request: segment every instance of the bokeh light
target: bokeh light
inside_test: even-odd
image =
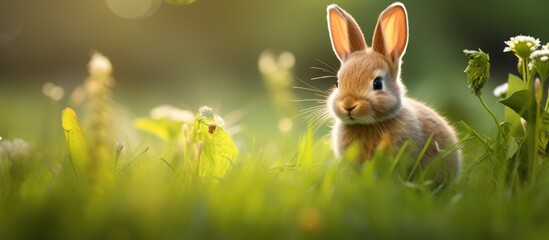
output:
[[[114,13],[118,16],[126,19],[145,18],[150,16],[157,11],[161,4],[163,0],[106,0],[107,5],[111,10]]]

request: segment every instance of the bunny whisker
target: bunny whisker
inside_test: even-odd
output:
[[[326,100],[324,99],[297,99],[295,100],[289,100],[292,102],[312,102],[322,104],[322,103],[326,103]]]
[[[314,92],[321,94],[323,95],[321,96],[328,96],[329,94],[328,92],[317,87],[299,78],[297,78],[301,83],[307,86],[307,87],[296,86],[293,88],[297,89],[309,91]]]
[[[324,125],[330,120],[329,115],[325,108],[325,106],[315,106],[310,108],[299,111],[301,112],[295,116],[298,117],[303,116],[302,122],[304,123],[308,123],[314,132]]]
[[[317,93],[318,94],[320,94],[320,96],[328,96],[328,93],[324,91],[317,89],[310,88],[297,86],[292,87],[295,89],[302,90],[304,90]]]
[[[306,108],[298,111],[301,112],[297,116],[302,115],[316,112],[317,111],[327,112],[325,108],[325,106],[321,105],[317,106]]]
[[[325,69],[318,67],[317,68],[326,72],[330,73],[337,74],[338,70],[332,66],[323,61],[319,59],[316,59],[317,61],[326,67],[330,69],[328,70],[329,69]]]
[[[310,79],[314,81],[315,80],[330,79],[337,79],[337,76],[335,75],[326,75],[324,76],[314,77]]]
[[[329,115],[328,114],[324,106],[314,106],[312,107],[300,110],[298,114],[296,116],[300,117],[301,116],[306,120],[315,118],[315,117],[327,115],[325,116]]]

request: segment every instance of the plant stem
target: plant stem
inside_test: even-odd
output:
[[[481,102],[482,105],[492,117],[497,127],[499,128],[499,122],[496,116],[495,115],[487,105],[484,100],[483,101],[482,95],[479,95],[478,97],[480,102]]]
[[[525,176],[520,180],[532,182],[535,178],[534,169],[535,162],[537,161],[538,155],[538,149],[539,124],[541,123],[540,114],[540,108],[536,100],[535,91],[535,80],[529,76],[529,72],[528,65],[529,59],[523,59],[523,79],[528,85],[528,87],[531,93],[529,104],[534,104],[535,111],[530,114],[527,127],[527,143],[530,147],[527,152],[528,152],[528,157],[523,164],[526,164],[525,168]]]

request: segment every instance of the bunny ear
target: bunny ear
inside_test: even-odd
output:
[[[380,14],[374,34],[372,48],[376,51],[390,58],[395,64],[404,53],[406,49],[408,40],[408,22],[406,9],[402,3],[396,2],[391,5]]]
[[[340,61],[343,62],[351,53],[366,49],[366,43],[362,31],[352,16],[336,5],[333,4],[328,6],[327,11],[328,26],[332,45],[334,51]]]

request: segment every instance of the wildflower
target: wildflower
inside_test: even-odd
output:
[[[50,98],[55,101],[58,101],[62,99],[64,95],[64,89],[61,87],[54,84],[50,82],[48,82],[44,84],[42,88],[42,93],[46,96]]]
[[[111,89],[115,82],[114,78],[111,76],[112,72],[112,66],[110,60],[99,52],[94,51],[88,65],[89,75],[84,84],[88,101],[88,111],[90,127],[90,140],[89,157],[91,161],[88,167],[91,182],[93,183],[100,179],[99,176],[105,176],[106,167],[103,162],[110,158],[112,144],[109,134],[112,126],[111,115],[111,105],[112,101],[111,94]]]
[[[549,50],[549,43],[547,43],[547,44],[542,46],[542,50]]]
[[[15,139],[11,141],[9,140],[4,140],[0,141],[0,159],[7,159],[13,161],[24,161],[28,158],[30,151],[30,146],[25,140],[19,139]]]
[[[178,122],[190,123],[189,124],[194,122],[194,115],[192,112],[185,110],[180,109],[176,107],[169,105],[162,105],[156,107],[152,109],[150,114],[152,119],[166,119]]]
[[[496,87],[493,91],[494,96],[499,97],[497,98],[502,98],[506,96],[508,89],[508,83],[504,83]]]
[[[481,96],[481,90],[483,86],[490,76],[490,60],[489,55],[485,53],[480,49],[478,50],[480,51],[466,50],[463,51],[469,59],[467,68],[463,71],[468,74],[468,87],[472,89],[476,96]]]
[[[542,79],[543,80],[547,79],[549,75],[549,50],[536,50],[530,55],[531,61],[529,65],[529,69],[532,70],[536,70]],[[547,44],[546,46],[543,47],[547,47]]]
[[[519,35],[515,37],[511,37],[509,41],[505,41],[505,44],[507,44],[507,48],[506,46],[503,51],[506,52],[512,52],[518,57],[521,59],[527,59],[529,58],[531,53],[535,51],[540,45],[540,41],[539,40],[529,36]]]
[[[112,73],[112,65],[109,59],[100,53],[98,52],[94,52],[88,66],[88,71],[93,74],[97,74],[106,76],[110,76]]]
[[[207,106],[204,106],[199,109],[199,115],[203,117],[209,118],[214,120],[216,125],[222,127],[226,126],[225,125],[225,122],[221,116],[214,114],[213,109]]]
[[[30,153],[30,146],[25,140],[19,139],[15,139],[11,140],[4,140],[0,141],[0,176],[7,174],[16,182],[22,182],[26,173],[28,173],[28,160]]]

